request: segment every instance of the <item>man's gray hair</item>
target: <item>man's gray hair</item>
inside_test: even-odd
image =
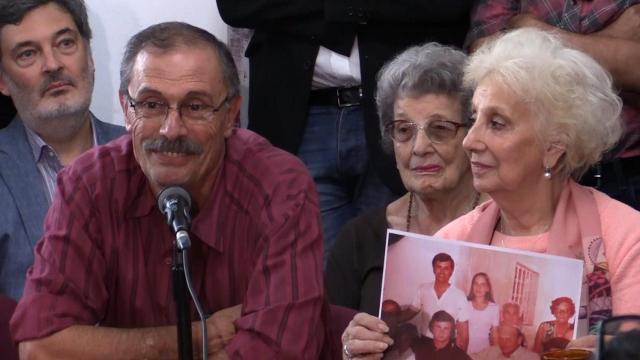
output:
[[[183,22],[166,22],[150,26],[134,35],[127,43],[121,64],[120,73],[120,93],[126,93],[131,79],[133,66],[137,55],[144,50],[150,48],[168,52],[180,48],[205,45],[211,47],[218,56],[222,70],[223,78],[229,99],[239,95],[240,89],[238,73],[232,56],[227,46],[213,35],[207,31]]]

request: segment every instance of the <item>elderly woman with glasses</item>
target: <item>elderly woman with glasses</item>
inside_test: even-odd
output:
[[[473,188],[468,158],[462,148],[462,142],[468,127],[470,91],[462,90],[463,68],[467,56],[460,51],[434,43],[430,43],[422,46],[409,48],[383,67],[379,75],[376,97],[385,147],[394,152],[401,179],[408,192],[385,208],[374,210],[353,220],[343,228],[329,257],[326,270],[328,293],[332,303],[363,311],[358,317],[374,317],[366,314],[377,314],[380,304],[382,273],[387,228],[431,235],[447,223],[471,210],[478,204],[479,196]],[[464,342],[467,337],[460,333],[457,338]]]
[[[582,259],[585,265],[583,320],[578,322],[578,334],[582,335],[593,329],[599,320],[615,314],[640,313],[640,212],[594,189],[578,185],[575,180],[601,159],[603,153],[615,144],[622,132],[620,117],[621,102],[614,89],[610,75],[588,55],[564,45],[555,35],[532,29],[520,29],[508,33],[481,48],[470,59],[465,72],[465,83],[475,89],[472,104],[473,124],[464,140],[463,145],[470,158],[475,190],[488,193],[492,199],[444,227],[435,236]],[[384,333],[376,329],[383,325],[379,319],[369,319],[359,329],[353,343],[361,351],[386,348]],[[595,337],[581,339],[582,345],[594,345]]]
[[[540,353],[556,349],[564,349],[569,342],[573,338],[574,328],[574,323],[571,322],[575,314],[575,305],[572,299],[568,297],[560,297],[553,300],[550,307],[551,312],[555,319],[542,322],[538,327],[535,338],[533,350],[538,353]]]

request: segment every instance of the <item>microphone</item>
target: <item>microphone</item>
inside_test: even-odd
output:
[[[170,228],[176,235],[177,242],[180,249],[188,248],[190,244],[188,230],[190,229],[191,221],[190,209],[191,205],[191,198],[188,192],[180,186],[171,186],[164,189],[159,193],[157,203],[160,210],[166,217],[166,221]]]

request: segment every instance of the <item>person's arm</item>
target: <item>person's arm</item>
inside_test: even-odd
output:
[[[614,21],[604,28],[597,32],[599,35],[608,36],[615,38],[625,39],[638,42],[640,39],[640,4],[636,4],[626,9]]]
[[[518,0],[479,0],[475,2],[471,14],[470,28],[465,41],[465,47],[471,54],[485,43],[502,34],[503,31],[507,29],[509,21],[512,17],[518,14],[520,4]]]
[[[491,346],[497,345],[498,343],[498,339],[497,328],[496,326],[492,326],[490,331],[489,338],[489,342]]]
[[[410,320],[414,317],[421,312],[422,306],[422,285],[418,287],[418,288],[412,300],[412,304],[401,306],[401,310],[398,314],[397,323],[402,323]]]
[[[536,334],[533,347],[532,350],[533,351],[537,353],[542,353],[543,348],[542,343],[543,338],[544,334],[544,323],[541,323],[538,328]]]
[[[605,255],[609,268],[609,279],[611,288],[612,306],[613,315],[634,314],[640,313],[640,280],[640,265],[640,227],[635,225],[640,223],[640,213],[625,205],[607,197],[600,193],[595,193],[598,206],[601,215],[602,235],[604,242]],[[606,274],[601,272],[590,275],[589,281],[602,283]]]
[[[19,348],[21,359],[106,359],[173,359],[178,358],[176,338],[176,327],[164,327],[141,329],[121,329],[81,325],[74,325],[53,334],[47,337],[21,342]]]
[[[582,34],[566,31],[539,20],[528,14],[521,14],[512,18],[509,23],[509,27],[513,29],[523,27],[533,27],[558,33],[563,40],[593,57],[596,61],[610,72],[617,86],[628,91],[640,92],[640,68],[636,65],[640,63],[640,41],[634,40],[634,36],[640,31],[640,26],[633,30],[633,34],[628,34],[624,37],[614,32],[607,32],[607,27],[602,30],[608,36],[604,36],[597,32],[590,34]],[[633,16],[638,17],[637,5],[627,9],[625,13],[629,12]],[[620,21],[627,19],[621,17]]]
[[[456,345],[461,349],[466,352],[468,347],[469,341],[469,321],[456,321],[456,329],[457,333],[456,340]]]
[[[254,358],[257,353],[263,358],[299,358],[302,354],[311,358],[320,353],[324,338],[321,330],[324,325],[321,313],[325,300],[322,266],[323,247],[319,207],[313,181],[297,159],[290,159],[287,154],[285,159],[278,159],[274,156],[272,161],[279,161],[282,167],[277,169],[277,184],[271,189],[264,189],[270,197],[258,218],[263,234],[256,242],[255,264],[251,264],[242,317],[235,322],[237,332],[225,349],[231,358]],[[287,167],[287,160],[289,165],[295,160],[296,166]]]
[[[39,359],[43,358],[62,359],[173,359],[178,358],[177,337],[177,331],[175,326],[129,329],[81,325],[74,325],[43,338],[21,342],[19,346],[20,355],[22,359]],[[209,356],[225,357],[224,347],[232,338],[235,332],[233,321],[240,316],[240,304],[217,312],[207,319],[208,344]],[[199,321],[192,323],[193,354],[196,358],[200,358],[201,352],[201,330]]]
[[[361,275],[356,267],[356,261],[357,253],[355,247],[359,235],[356,223],[350,221],[341,229],[328,257],[325,271],[327,295],[330,303],[355,309],[360,309],[360,296],[363,285],[359,279]]]
[[[236,330],[234,322],[239,319],[241,315],[242,305],[240,304],[231,307],[219,310],[207,319],[206,323],[207,329],[208,353],[210,356],[217,355],[217,358],[222,359],[226,358],[226,352],[222,349],[232,340],[236,333]],[[201,354],[202,343],[201,322],[194,322],[192,326],[192,336],[194,347],[194,354]]]
[[[398,323],[402,323],[410,320],[418,314],[420,313],[420,309],[419,308],[415,308],[412,304],[408,306],[403,306],[398,316]]]

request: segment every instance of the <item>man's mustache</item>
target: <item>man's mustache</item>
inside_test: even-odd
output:
[[[143,141],[143,149],[146,151],[180,153],[191,155],[198,155],[202,153],[203,149],[201,145],[187,138],[183,137],[171,140],[163,136]]]
[[[43,96],[51,84],[57,82],[64,82],[68,83],[73,86],[74,82],[71,77],[62,73],[62,71],[57,71],[48,74],[41,86],[40,90],[40,94]]]

